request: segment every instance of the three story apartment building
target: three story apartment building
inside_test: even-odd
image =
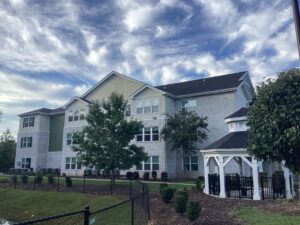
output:
[[[243,107],[247,107],[254,97],[254,90],[248,72],[243,72],[159,86],[152,86],[115,72],[112,72],[80,97],[75,97],[63,106],[56,109],[48,109],[44,108],[21,114],[17,143],[15,168],[27,168],[35,171],[44,168],[60,169],[62,173],[69,175],[82,175],[85,168],[77,161],[76,154],[72,149],[72,134],[87,125],[85,118],[89,110],[89,106],[93,101],[105,99],[113,92],[121,93],[128,102],[128,109],[124,115],[129,119],[136,119],[143,122],[144,128],[132,141],[138,145],[142,145],[149,156],[148,160],[138,167],[133,167],[131,171],[149,171],[168,172],[168,177],[177,177],[181,175],[185,166],[192,178],[203,174],[203,158],[200,152],[184,160],[179,154],[171,151],[168,145],[160,136],[160,132],[166,121],[166,115],[183,110],[194,110],[198,115],[208,116],[208,139],[197,147],[201,150],[229,132],[223,118]]]

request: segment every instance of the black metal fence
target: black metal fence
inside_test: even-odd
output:
[[[237,175],[228,175],[226,176],[225,177],[225,187],[227,196],[230,197],[247,198],[252,199],[253,197],[253,179],[250,175],[250,177],[246,177]]]
[[[229,197],[246,198],[253,199],[253,177],[247,177],[241,176],[237,175],[225,175],[225,187],[226,195]],[[273,175],[272,177],[260,176],[259,181],[259,187],[261,195],[262,200],[267,199],[271,199],[286,198],[286,193],[285,180],[284,176],[280,175]],[[209,174],[208,179],[209,177],[209,193],[213,195],[220,195],[220,178],[218,174]],[[291,175],[290,177],[290,185],[291,183]],[[293,189],[290,187],[291,191]]]
[[[87,207],[80,211],[57,215],[16,224],[17,225],[38,224],[45,225],[68,224],[73,225],[82,224],[86,225],[91,224],[101,225],[118,224],[116,220],[121,221],[122,224],[141,225],[147,224],[150,218],[149,195],[149,189],[146,184],[135,180],[127,180],[117,181],[112,186],[110,180],[96,179],[87,179],[86,177],[78,178],[73,177],[71,187],[69,182],[66,182],[66,178],[58,176],[54,177],[50,183],[48,178],[43,178],[42,181],[38,181],[36,177],[28,177],[26,182],[19,176],[7,176],[10,182],[0,183],[0,187],[5,187],[29,190],[68,192],[77,192],[97,194],[114,194],[124,196],[128,199],[105,208],[93,210]]]
[[[271,199],[286,198],[286,193],[285,180],[284,176],[282,176],[278,175],[278,176],[269,177],[261,176],[259,180],[260,185],[261,195],[262,199]]]

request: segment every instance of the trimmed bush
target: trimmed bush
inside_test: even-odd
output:
[[[130,171],[129,170],[126,174],[126,178],[128,179],[132,179],[133,177],[133,173]]]
[[[161,180],[163,181],[167,181],[168,177],[168,176],[167,172],[162,172],[161,175]]]
[[[144,172],[143,176],[143,180],[148,181],[149,180],[149,176],[150,176],[149,172]]]
[[[53,172],[51,168],[48,168],[47,170],[47,174],[52,174]]]
[[[8,177],[0,177],[0,183],[8,183],[10,181]]]
[[[133,179],[135,180],[139,180],[139,172],[135,171],[133,174]]]
[[[23,184],[27,184],[28,182],[28,176],[26,175],[22,175],[21,178],[21,180]]]
[[[181,191],[179,192],[177,192],[175,197],[176,199],[175,209],[178,214],[179,212],[182,216],[186,211],[187,203],[187,192]]]
[[[65,177],[65,183],[66,187],[72,187],[72,178],[70,177]]]
[[[11,180],[13,183],[17,183],[18,179],[19,178],[15,175],[12,175],[11,178]]]
[[[161,191],[161,196],[162,200],[166,203],[169,203],[172,198],[173,198],[174,194],[174,193],[176,190],[177,189],[169,188],[163,188]]]
[[[178,191],[176,192],[176,196],[180,196],[179,195],[183,196],[186,201],[188,200],[188,194],[186,189],[184,190]]]
[[[41,184],[43,180],[43,175],[41,174],[37,174],[35,177],[35,183],[37,184]]]
[[[199,217],[201,209],[199,202],[191,201],[188,204],[187,211],[187,215],[190,221],[193,221]]]
[[[156,171],[152,171],[151,174],[153,180],[157,180],[157,172]]]
[[[110,171],[106,169],[105,169],[103,170],[102,171],[102,176],[105,178],[110,176]]]
[[[51,174],[50,173],[47,177],[48,181],[48,184],[53,185],[55,184],[54,176]]]
[[[203,181],[202,180],[198,178],[196,181],[196,186],[197,190],[201,191],[202,192],[204,187],[203,186]]]
[[[160,193],[161,193],[163,189],[168,187],[168,184],[166,183],[160,183],[160,185],[159,189]]]

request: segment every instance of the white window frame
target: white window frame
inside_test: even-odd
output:
[[[195,99],[185,99],[181,101],[181,107],[182,111],[186,111],[189,112],[194,111],[197,105],[197,100]]]
[[[158,126],[154,126],[150,127],[144,127],[142,130],[142,132],[136,135],[136,141],[139,142],[150,142],[159,141],[160,139],[160,131]],[[154,128],[158,130],[158,132],[157,133],[153,133]],[[146,134],[145,130],[147,130],[150,129],[150,133],[148,133]],[[150,138],[149,140],[146,140],[146,135],[151,137]],[[154,134],[156,137],[156,135],[158,136],[157,140],[154,140]],[[143,140],[138,141],[138,136],[143,138],[141,139]]]
[[[19,147],[24,148],[31,148],[32,146],[32,137],[21,137],[21,146]]]
[[[136,112],[138,115],[143,114],[147,114],[158,113],[160,109],[159,104],[159,99],[157,98],[153,99],[146,99],[142,101],[138,101],[137,103]],[[149,107],[149,111],[148,109]]]
[[[66,133],[66,145],[69,146],[73,144],[73,133]]]
[[[78,170],[82,168],[82,165],[78,163],[78,159],[75,157],[65,157],[65,170]],[[68,167],[70,168],[67,168]]]
[[[196,156],[187,156],[188,160],[187,164],[184,160],[183,158],[182,165],[182,170],[184,170],[185,166],[188,165],[187,171],[192,172],[200,171],[199,170],[199,164],[198,160],[199,162],[199,157],[195,155]],[[192,157],[198,158],[197,159],[197,163],[192,163]],[[197,165],[197,170],[192,170],[192,165]]]
[[[125,117],[130,117],[131,115],[131,104],[127,104],[126,109],[124,113]]]
[[[69,110],[68,115],[68,122],[76,122],[80,121],[85,120],[86,115],[85,110],[86,109],[78,109],[74,110]]]
[[[30,127],[34,127],[35,117],[34,116],[30,116],[28,117],[24,117],[23,120],[23,128]]]
[[[21,168],[24,169],[30,169],[31,165],[31,158],[21,158]]]
[[[159,171],[160,167],[159,155],[152,155],[154,156],[149,156],[148,160],[147,161],[143,161],[140,165],[141,168],[140,169],[137,165],[136,167],[136,170],[143,171]],[[155,170],[153,169],[153,165],[157,165],[157,168],[159,169]],[[154,162],[153,158],[156,157],[157,157],[158,161],[157,159],[157,162]],[[145,169],[146,166],[144,165],[149,165],[149,169]]]

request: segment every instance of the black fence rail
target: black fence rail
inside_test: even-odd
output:
[[[12,175],[14,176],[7,176],[8,182],[4,183],[0,183],[0,187],[21,189],[28,190],[51,191],[66,192],[76,192],[98,194],[115,194],[127,197],[127,200],[118,203],[102,209],[91,211],[89,207],[85,207],[83,210],[69,213],[42,218],[15,224],[16,225],[38,224],[45,225],[56,225],[60,224],[73,225],[86,225],[93,224],[98,225],[121,224],[115,220],[121,221],[122,225],[142,225],[147,224],[150,218],[149,195],[149,189],[146,184],[135,180],[117,180],[113,185],[110,180],[94,179],[88,179],[85,177],[78,178],[72,177],[72,184],[70,187],[70,182],[66,182],[68,178],[57,176],[52,178],[51,182],[45,177],[41,180],[37,181],[37,177],[28,177],[26,182],[19,176]]]
[[[226,175],[225,178],[225,187],[227,196],[230,197],[247,198],[252,199],[253,197],[253,179],[250,175],[250,177],[246,177],[237,175]]]
[[[277,176],[269,177],[261,176],[259,180],[260,185],[261,195],[262,199],[271,199],[286,198],[286,193],[285,180],[284,176],[276,175]]]
[[[210,174],[208,175],[209,185],[209,193],[213,195],[219,195],[220,193],[220,178],[218,174]]]

